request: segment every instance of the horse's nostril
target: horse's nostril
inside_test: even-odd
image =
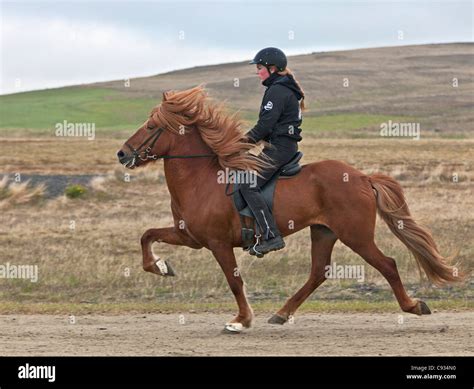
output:
[[[121,150],[117,152],[118,159],[119,158],[123,158],[125,155],[125,153]]]

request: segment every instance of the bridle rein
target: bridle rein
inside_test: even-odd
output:
[[[182,155],[166,155],[160,156],[156,154],[150,154],[159,137],[160,137],[164,130],[163,128],[159,127],[136,149],[131,146],[130,144],[126,143],[125,144],[130,150],[135,161],[137,158],[143,161],[150,159],[156,160],[161,159],[186,158],[194,158],[211,157],[215,157],[215,154],[204,154]],[[146,147],[142,152],[141,150],[146,146]]]

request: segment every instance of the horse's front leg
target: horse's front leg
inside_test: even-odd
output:
[[[182,245],[196,248],[200,248],[194,241],[181,230],[178,230],[174,227],[167,227],[169,228],[148,229],[143,235],[141,239],[141,243],[143,258],[143,268],[145,271],[164,276],[175,276],[174,272],[169,263],[161,259],[154,257],[151,247],[154,242],[162,242],[174,245]]]
[[[224,273],[231,290],[234,295],[238,305],[239,311],[238,315],[232,320],[225,325],[224,332],[231,333],[240,333],[244,327],[248,329],[251,325],[253,317],[253,312],[247,300],[245,293],[244,283],[237,265],[232,246],[217,244],[210,247],[213,253]]]

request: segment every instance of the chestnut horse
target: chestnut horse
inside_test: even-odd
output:
[[[164,159],[164,170],[170,194],[174,226],[146,230],[141,239],[144,270],[159,275],[170,275],[171,270],[161,261],[157,262],[151,251],[151,245],[156,242],[187,246],[196,249],[207,248],[212,252],[222,269],[238,304],[238,315],[226,325],[227,331],[238,332],[251,326],[253,312],[247,300],[241,275],[238,270],[233,248],[241,246],[241,223],[231,198],[225,194],[225,186],[217,180],[218,173],[224,169],[260,171],[268,162],[248,152],[255,146],[247,143],[242,135],[242,123],[234,116],[227,115],[220,106],[211,102],[203,88],[199,86],[188,90],[164,92],[162,104],[153,109],[148,119],[127,141],[118,153],[119,161],[128,168],[137,168],[157,159]],[[402,310],[417,315],[430,314],[429,308],[423,301],[411,298],[404,288],[394,259],[384,255],[374,242],[374,232],[377,212],[393,232],[410,250],[430,281],[438,285],[460,281],[464,278],[450,262],[440,254],[430,233],[416,223],[410,214],[400,184],[392,178],[381,174],[366,175],[341,161],[330,160],[304,165],[297,176],[278,181],[274,196],[274,216],[282,235],[286,236],[310,226],[312,267],[308,280],[268,322],[282,325],[325,279],[325,267],[329,265],[334,244],[338,239],[358,254],[383,275],[391,286]]]

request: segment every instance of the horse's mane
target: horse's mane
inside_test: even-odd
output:
[[[179,91],[168,91],[163,94],[163,100],[161,104],[152,110],[151,116],[155,122],[160,124],[168,130],[178,133],[181,129],[188,130],[193,127],[199,131],[201,137],[217,156],[220,167],[239,170],[254,170],[259,172],[264,168],[270,166],[271,161],[262,154],[259,157],[247,152],[256,146],[246,141],[242,131],[243,124],[236,114],[229,114],[224,111],[224,105],[212,102],[203,86],[198,86],[187,90]]]

